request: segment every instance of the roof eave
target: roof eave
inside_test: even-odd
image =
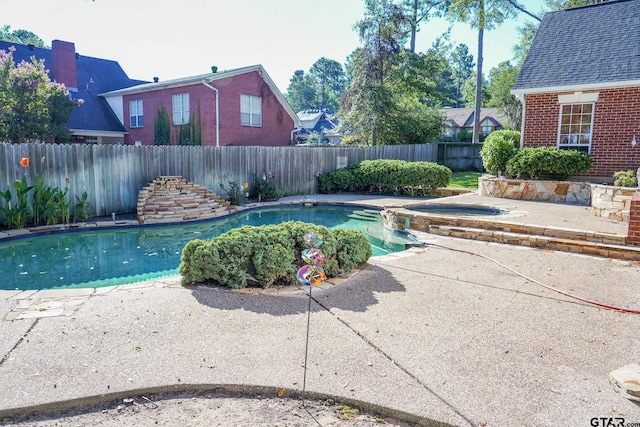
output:
[[[640,86],[640,79],[635,80],[617,81],[570,85],[541,87],[537,88],[532,88],[512,89],[510,93],[517,96],[520,95],[555,92],[571,92],[587,90],[602,89],[619,88],[636,86]]]

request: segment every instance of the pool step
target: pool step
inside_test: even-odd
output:
[[[419,216],[429,227],[438,226],[442,226],[468,228],[499,232],[507,232],[524,235],[563,239],[613,245],[620,245],[624,246],[626,243],[626,236],[617,234],[564,228],[549,226],[542,226],[489,219],[485,219],[469,217],[453,217],[444,215],[432,214]]]
[[[523,246],[553,250],[627,260],[640,261],[640,247],[626,246],[624,244],[608,243],[548,235],[539,235],[510,231],[452,225],[444,225],[430,224],[428,232],[432,234],[451,237]]]

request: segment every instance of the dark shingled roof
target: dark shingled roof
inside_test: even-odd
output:
[[[78,91],[70,93],[74,100],[81,99],[85,102],[73,111],[67,123],[69,129],[118,132],[127,132],[104,99],[99,94],[149,82],[130,79],[116,61],[95,58],[81,55],[77,55],[76,65],[77,71]],[[45,68],[50,70],[52,66],[52,50],[13,43],[0,40],[0,50],[8,51],[10,47],[14,46],[13,59],[16,64],[22,61],[31,62],[31,57],[44,60]]]
[[[640,0],[619,0],[593,5],[546,13],[541,23],[513,88],[514,92],[526,92],[538,88],[557,88],[571,86],[592,86],[600,84],[611,86],[618,82],[640,81]]]

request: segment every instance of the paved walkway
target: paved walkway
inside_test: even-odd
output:
[[[434,244],[386,257],[372,258],[367,266],[342,283],[313,291],[306,389],[310,396],[329,395],[388,413],[418,417],[424,425],[489,426],[587,426],[594,417],[623,417],[627,423],[640,422],[640,407],[612,389],[607,378],[610,371],[640,360],[640,315],[600,308],[539,286],[545,284],[589,300],[613,306],[640,309],[640,270],[636,263],[434,236]],[[238,293],[206,288],[183,289],[175,280],[168,280],[105,290],[87,296],[67,315],[4,320],[22,300],[15,294],[0,299],[0,420],[23,408],[60,407],[62,401],[90,402],[139,393],[224,386],[271,393],[285,387],[285,395],[298,396],[302,387],[308,296],[299,292],[275,294]],[[611,232],[622,229],[621,225],[587,215],[590,208],[484,199],[485,204],[508,203],[529,214],[518,217],[523,221],[544,221]],[[380,207],[403,202],[394,198],[368,198],[367,202]],[[478,196],[455,196],[466,202]],[[306,196],[307,200],[319,200],[320,196]]]

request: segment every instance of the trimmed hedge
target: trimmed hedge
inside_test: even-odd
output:
[[[318,179],[318,188],[321,193],[333,193],[347,191],[361,191],[384,194],[386,193],[416,195],[425,195],[434,189],[448,186],[451,179],[452,171],[445,166],[430,162],[410,162],[399,160],[378,159],[380,160],[367,160],[351,164],[347,167],[323,174]]]
[[[565,179],[572,175],[587,172],[592,166],[592,158],[589,154],[575,150],[566,150],[555,147],[546,146],[544,147],[528,147],[520,150],[507,162],[506,169],[506,175],[514,177],[520,177],[525,175],[533,179],[539,179],[541,175],[549,175],[554,178]]]
[[[520,132],[512,130],[497,130],[490,133],[484,142],[480,152],[484,168],[490,173],[497,176],[500,172],[505,173],[507,162],[516,154],[518,144],[520,140]]]
[[[327,277],[333,277],[341,273],[350,271],[355,267],[366,262],[372,254],[371,246],[362,232],[348,229],[332,229],[298,221],[289,221],[277,225],[247,226],[234,229],[206,241],[198,239],[188,242],[183,249],[179,271],[182,276],[182,285],[203,284],[217,285],[235,288],[243,288],[250,284],[266,288],[276,285],[293,285],[297,283],[296,274],[299,268],[305,264],[301,257],[301,252],[308,247],[302,238],[307,232],[322,235],[324,243],[320,248],[325,256],[322,266]]]

